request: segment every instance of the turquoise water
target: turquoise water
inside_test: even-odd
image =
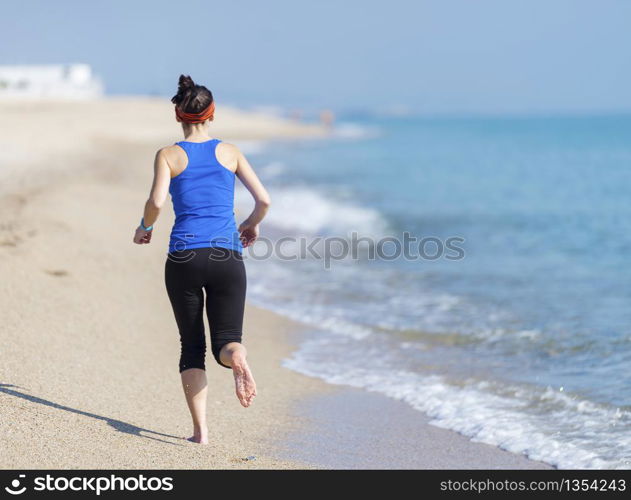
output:
[[[318,259],[250,261],[251,299],[314,326],[312,338],[287,363],[290,367],[331,381],[364,387],[394,396],[433,416],[437,424],[562,467],[629,467],[631,452],[630,374],[626,367],[631,360],[631,272],[626,264],[631,247],[629,190],[631,186],[631,116],[504,118],[443,118],[346,116],[332,140],[269,145],[251,156],[271,192],[275,204],[265,229],[268,235],[345,236],[353,232],[378,238],[409,233],[417,237],[462,238],[463,259],[395,260],[344,259],[326,270]],[[350,352],[342,366],[339,352]]]

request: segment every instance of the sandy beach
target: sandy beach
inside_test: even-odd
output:
[[[140,98],[112,98],[91,102],[0,103],[0,277],[0,301],[2,305],[0,383],[0,467],[13,469],[36,468],[308,468],[544,468],[548,466],[430,425],[422,414],[383,396],[337,387],[291,371],[280,364],[306,333],[300,325],[268,311],[248,305],[244,338],[258,386],[258,396],[253,406],[244,410],[235,398],[231,372],[208,361],[210,446],[199,446],[183,440],[192,431],[177,372],[179,340],[163,283],[164,260],[172,218],[170,205],[162,213],[151,245],[138,247],[130,241],[149,189],[154,151],[179,139],[181,133],[168,99]],[[230,142],[322,136],[326,132],[317,125],[299,124],[270,116],[218,108],[212,133]],[[365,419],[366,414],[385,416]]]

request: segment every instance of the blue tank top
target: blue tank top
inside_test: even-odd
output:
[[[217,139],[198,143],[184,141],[176,142],[186,153],[188,160],[187,166],[183,172],[171,179],[169,189],[172,199],[175,216],[175,220],[170,237],[169,252],[210,247],[221,247],[242,252],[242,247],[235,221],[234,210],[234,196],[235,174],[218,162],[215,152],[217,146],[221,141]]]

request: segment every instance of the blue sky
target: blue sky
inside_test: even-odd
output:
[[[249,105],[271,105],[346,108],[380,108],[403,107],[430,113],[464,113],[620,111],[631,111],[631,0],[530,0],[334,1],[302,2],[281,0],[224,2],[202,1],[36,1],[4,2],[0,19],[0,64],[31,63],[89,62],[105,81],[108,93],[173,95],[179,73],[189,73],[195,80],[207,85],[220,101]]]

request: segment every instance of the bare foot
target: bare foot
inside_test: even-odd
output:
[[[249,367],[244,357],[240,355],[235,355],[232,359],[232,366],[235,382],[236,394],[242,406],[246,407],[250,406],[257,393],[256,390],[256,384]]]
[[[208,444],[208,436],[201,436],[198,434],[196,434],[185,440],[192,442],[190,443],[204,444]]]
[[[208,444],[208,429],[203,429],[194,425],[193,428],[193,435],[189,438],[185,439],[191,443],[204,444]]]

